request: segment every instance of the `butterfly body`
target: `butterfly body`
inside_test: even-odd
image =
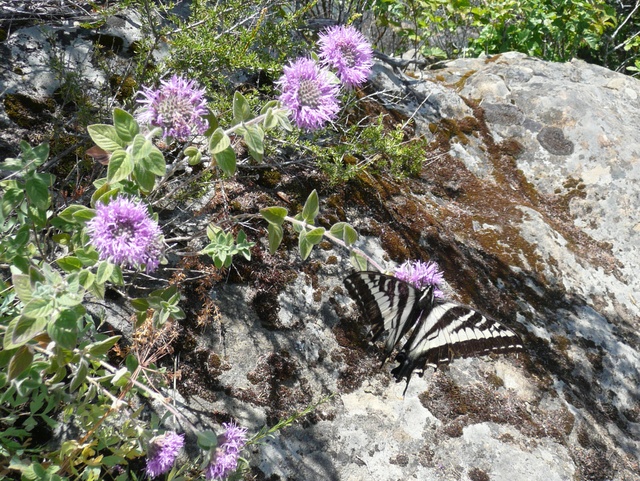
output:
[[[435,296],[435,287],[430,285],[421,290],[393,276],[367,271],[353,273],[345,279],[344,283],[350,295],[360,307],[366,320],[373,326],[373,341],[379,339],[384,333],[386,336],[384,361],[399,347],[395,360],[400,364],[391,371],[397,381],[406,378],[408,383],[414,370],[451,362],[455,358],[515,351],[523,347],[517,334],[507,327],[469,307],[452,302],[439,300]]]

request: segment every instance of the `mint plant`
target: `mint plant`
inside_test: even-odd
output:
[[[280,80],[281,99],[266,102],[257,114],[242,93],[234,93],[231,125],[225,129],[205,105],[204,91],[192,80],[175,75],[155,88],[142,88],[141,111],[131,113],[118,107],[113,110],[111,123],[94,123],[87,128],[95,152],[107,165],[105,176],[95,180],[88,204],[70,204],[60,211],[53,174],[42,172],[50,152],[46,143],[33,148],[23,141],[20,156],[0,162],[0,171],[6,174],[0,182],[0,258],[10,276],[0,282],[0,331],[3,347],[0,356],[0,426],[12,427],[0,436],[0,469],[18,472],[25,479],[101,479],[107,474],[122,481],[128,476],[117,469],[146,454],[146,475],[174,477],[186,469],[173,465],[185,439],[181,433],[162,431],[160,418],[142,419],[134,401],[140,395],[162,404],[168,413],[189,426],[189,420],[158,392],[165,384],[164,372],[156,363],[170,351],[177,334],[175,323],[185,318],[177,283],[140,295],[140,279],[159,270],[165,261],[166,239],[152,202],[172,175],[177,175],[176,164],[199,165],[221,181],[236,174],[236,145],[241,139],[253,161],[263,162],[267,132],[293,129],[290,118],[297,127],[318,129],[334,118],[337,111],[340,80],[314,57],[304,70],[291,66]],[[301,256],[306,259],[324,236],[349,248],[358,239],[354,229],[342,222],[328,229],[314,225],[319,212],[318,197],[314,190],[301,213],[291,218],[279,208],[266,209],[272,251],[282,238],[282,223],[288,220],[298,234]],[[267,428],[248,440],[247,429],[229,422],[221,435],[193,428],[207,463],[193,470],[208,479],[227,478],[243,463],[240,455],[245,446],[275,431]],[[249,260],[254,246],[242,229],[225,230],[212,224],[205,229],[209,243],[198,253],[210,257],[216,269],[229,268],[237,254]],[[116,290],[135,312],[127,345],[88,310],[88,302],[100,304],[109,289]],[[38,425],[56,428],[62,423],[74,424],[82,433],[78,439],[63,439],[59,447],[42,454],[43,446],[27,447],[27,441]],[[347,42],[327,58],[362,59],[349,49],[364,48],[360,36],[355,44]],[[364,70],[346,76],[348,89],[364,79]],[[167,161],[160,142],[176,147],[178,153]],[[110,363],[109,352],[115,352],[122,361],[121,366]],[[295,415],[277,426],[284,426],[296,419]],[[355,251],[352,259],[365,262]]]

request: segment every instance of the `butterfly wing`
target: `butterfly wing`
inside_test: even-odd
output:
[[[420,292],[407,283],[399,281],[395,277],[370,271],[363,271],[352,274],[345,279],[344,283],[351,297],[355,300],[362,310],[365,320],[373,326],[374,342],[384,333],[388,333],[385,345],[386,356],[389,356],[401,339],[413,326],[421,313],[418,303]]]
[[[514,351],[522,348],[521,340],[515,332],[496,321],[476,311],[469,307],[450,302],[437,303],[437,304],[419,319],[413,332],[401,349],[395,359],[401,364],[391,371],[398,381],[405,377],[408,381],[414,369],[424,369],[428,365],[435,366],[449,362],[458,357],[480,356],[492,353],[505,353]]]

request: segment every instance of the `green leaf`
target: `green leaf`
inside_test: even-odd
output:
[[[148,140],[147,141],[150,146],[148,149],[148,154],[141,160],[147,170],[152,173],[159,176],[164,176],[166,172],[166,162],[163,155],[161,151]]]
[[[234,92],[233,105],[233,118],[234,124],[238,124],[249,120],[253,117],[249,103],[246,99],[239,91]]]
[[[9,363],[8,370],[8,379],[10,380],[15,379],[31,365],[33,360],[33,354],[27,346],[23,346],[18,349],[12,357]]]
[[[278,106],[278,101],[276,100],[272,100],[267,102],[266,102],[260,111],[260,114],[263,114],[268,113],[271,109],[271,111]]]
[[[300,251],[300,255],[302,260],[306,260],[309,256],[313,248],[313,244],[307,240],[305,232],[300,232],[299,237],[299,241],[298,246]]]
[[[199,431],[201,432],[196,432],[197,436],[197,442],[199,447],[205,451],[209,451],[218,446],[218,437],[215,432],[211,431]]]
[[[33,295],[33,288],[30,280],[29,275],[20,273],[16,270],[12,268],[12,283],[14,287],[15,292],[17,296],[22,302],[26,304],[32,299]]]
[[[244,139],[247,145],[250,154],[256,161],[261,162],[263,158],[264,150],[264,132],[259,125],[253,125],[246,128],[244,135]]]
[[[79,284],[85,289],[89,289],[93,284],[95,280],[95,275],[91,272],[87,270],[81,270],[79,273],[78,278]]]
[[[359,271],[363,271],[368,269],[368,264],[367,259],[360,254],[355,251],[351,251],[350,256],[350,261],[353,266]]]
[[[135,355],[129,354],[125,359],[125,365],[130,372],[134,372],[139,366],[139,362]]]
[[[65,233],[58,233],[52,235],[52,240],[58,244],[66,246],[70,245],[71,237],[69,234]]]
[[[121,140],[114,126],[105,124],[94,124],[87,127],[88,132],[92,140],[101,148],[110,153],[120,148],[125,147],[126,144]]]
[[[95,214],[95,211],[84,206],[75,204],[71,205],[58,214],[58,216],[67,222],[76,223],[77,219],[74,214],[81,211],[92,211],[92,218]]]
[[[274,206],[272,207],[264,208],[260,210],[260,214],[271,224],[282,225],[288,213],[287,209],[282,207]]]
[[[56,260],[56,264],[62,268],[66,272],[70,272],[77,271],[83,268],[83,264],[81,260],[74,256],[66,256]]]
[[[119,108],[115,108],[113,112],[114,128],[119,139],[126,143],[130,143],[139,132],[139,127],[133,116],[127,112]]]
[[[219,127],[213,133],[209,141],[209,152],[213,155],[221,152],[230,147],[230,139],[223,129]]]
[[[121,387],[127,384],[130,380],[131,374],[126,367],[121,367],[123,368],[118,369],[114,375],[111,381],[112,385],[116,386]]]
[[[25,184],[27,197],[31,203],[39,209],[44,211],[49,207],[50,203],[49,186],[52,180],[50,175],[33,173],[27,177]]]
[[[128,176],[132,173],[134,166],[134,162],[131,156],[124,150],[118,149],[112,154],[108,164],[107,175],[107,179],[109,183],[115,183],[128,178]]]
[[[214,155],[218,166],[226,176],[230,177],[234,175],[236,170],[236,156],[234,151],[230,146],[227,149]]]
[[[184,151],[185,157],[186,155],[190,166],[191,165],[193,166],[200,163],[202,158],[202,154],[198,148],[194,146],[188,146]]]
[[[96,282],[100,284],[106,283],[110,278],[114,270],[114,265],[107,261],[101,261],[98,265],[96,276]]]
[[[113,336],[104,340],[90,344],[84,348],[90,354],[97,357],[100,357],[106,354],[119,340],[122,336]]]
[[[70,350],[76,348],[77,338],[77,330],[78,312],[72,309],[68,309],[63,311],[62,311],[55,321],[48,324],[47,331],[52,340],[62,347]]]
[[[76,391],[85,381],[88,374],[89,368],[87,360],[83,358],[81,358],[78,365],[77,369],[71,381],[69,389],[72,393]]]
[[[11,349],[22,346],[33,339],[36,335],[41,333],[45,328],[48,320],[44,318],[35,319],[24,316],[19,316],[12,320],[7,327],[3,341],[3,345],[4,349]]]
[[[313,245],[315,245],[322,241],[323,237],[323,235],[325,232],[325,228],[321,227],[317,227],[317,228],[311,230],[306,233],[306,241],[312,244]]]
[[[266,132],[273,129],[278,126],[278,118],[274,115],[273,110],[274,109],[268,109],[266,113],[265,118],[263,122],[263,128],[265,132]]]
[[[303,208],[302,214],[302,218],[309,224],[313,224],[317,215],[319,211],[319,201],[317,191],[314,189],[311,193],[307,199]]]
[[[281,128],[287,132],[293,131],[293,127],[288,117],[288,116],[283,113],[282,115],[277,115],[278,123]]]
[[[145,136],[139,134],[134,137],[131,147],[131,151],[133,162],[136,163],[143,162],[145,158],[147,158],[153,145],[151,141],[145,138]]]
[[[110,280],[113,284],[121,286],[124,285],[124,281],[122,271],[119,265],[114,265],[114,269],[112,274]]]
[[[283,230],[281,226],[277,224],[269,223],[268,228],[268,234],[269,250],[271,254],[275,253],[279,246],[282,240],[283,236]]]
[[[130,303],[135,310],[139,312],[146,312],[149,308],[150,306],[148,301],[144,298],[135,298],[130,300]]]
[[[91,247],[85,248],[77,248],[75,253],[78,258],[84,266],[91,266],[95,264],[99,259],[99,255],[95,248]]]
[[[336,237],[344,241],[347,246],[354,244],[358,240],[358,235],[354,228],[345,222],[339,222],[331,226],[330,233]]]
[[[53,299],[37,297],[32,299],[24,306],[23,311],[23,315],[33,318],[45,318],[50,315],[53,311],[54,307]]]
[[[146,193],[150,192],[153,188],[155,184],[156,176],[152,173],[148,172],[141,163],[134,164],[134,171],[135,179],[138,185],[142,191]]]

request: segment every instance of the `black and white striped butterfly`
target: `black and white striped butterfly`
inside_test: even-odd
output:
[[[483,315],[469,307],[436,298],[434,294],[435,287],[430,285],[420,291],[409,283],[389,275],[368,271],[350,274],[344,282],[349,294],[358,304],[362,310],[366,321],[373,325],[373,341],[386,332],[384,363],[404,337],[408,336],[395,358],[400,364],[391,371],[397,382],[406,377],[408,384],[414,368],[424,370],[427,365],[435,366],[451,362],[454,358],[488,354],[511,352],[522,348],[521,340],[516,333],[494,320]]]

